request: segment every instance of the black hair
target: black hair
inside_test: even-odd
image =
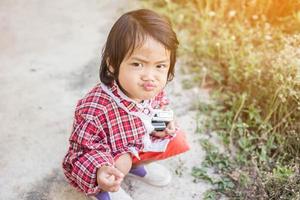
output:
[[[149,36],[156,40],[165,46],[170,52],[170,67],[168,73],[168,81],[172,80],[174,76],[174,68],[176,61],[176,51],[179,44],[176,34],[173,30],[170,21],[165,17],[161,16],[155,12],[147,9],[140,9],[125,13],[117,20],[113,26],[110,31],[104,48],[102,54],[102,59],[99,73],[101,82],[108,85],[118,78],[119,70],[120,65],[126,56],[133,54],[134,49],[143,44],[147,36]],[[109,69],[108,64],[114,68],[113,73]]]

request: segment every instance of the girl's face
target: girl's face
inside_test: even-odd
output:
[[[166,49],[163,45],[150,37],[148,37],[140,48],[136,48],[130,56],[125,57],[120,66],[118,80],[122,90],[129,97],[134,100],[138,102],[145,100],[150,99],[157,95],[165,86],[167,82],[169,68],[170,66],[170,51]]]

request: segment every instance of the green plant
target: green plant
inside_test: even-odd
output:
[[[213,192],[221,192],[232,198],[251,199],[259,198],[268,199],[296,199],[299,195],[299,171],[297,167],[300,160],[300,59],[300,2],[296,0],[263,0],[259,1],[243,0],[224,1],[220,0],[155,0],[147,3],[169,17],[174,24],[181,42],[181,47],[179,51],[180,59],[184,63],[183,72],[191,74],[192,81],[186,81],[185,85],[189,87],[196,86],[209,88],[212,92],[213,104],[197,103],[198,112],[206,113],[206,121],[197,122],[197,131],[207,133],[214,131],[220,136],[226,148],[226,152],[220,153],[207,141],[202,141],[201,145],[207,153],[202,167],[213,167],[221,176],[221,180],[209,180],[215,187],[219,181],[219,188]],[[207,180],[211,179],[202,168],[195,168],[193,172],[195,176]],[[214,198],[216,193],[209,193],[208,197]]]

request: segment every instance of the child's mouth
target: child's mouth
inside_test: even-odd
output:
[[[155,87],[155,85],[151,83],[146,83],[142,84],[142,87],[147,91],[152,91]]]

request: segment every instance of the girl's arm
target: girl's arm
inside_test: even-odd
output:
[[[111,154],[109,146],[107,142],[107,138],[106,134],[102,128],[102,126],[96,123],[95,120],[87,119],[81,115],[76,115],[74,125],[73,131],[71,135],[70,140],[74,149],[73,152],[74,159],[72,161],[72,173],[71,173],[77,184],[85,193],[89,194],[93,194],[100,191],[97,181],[97,170],[105,166],[109,166],[113,168],[114,162],[113,158]]]

